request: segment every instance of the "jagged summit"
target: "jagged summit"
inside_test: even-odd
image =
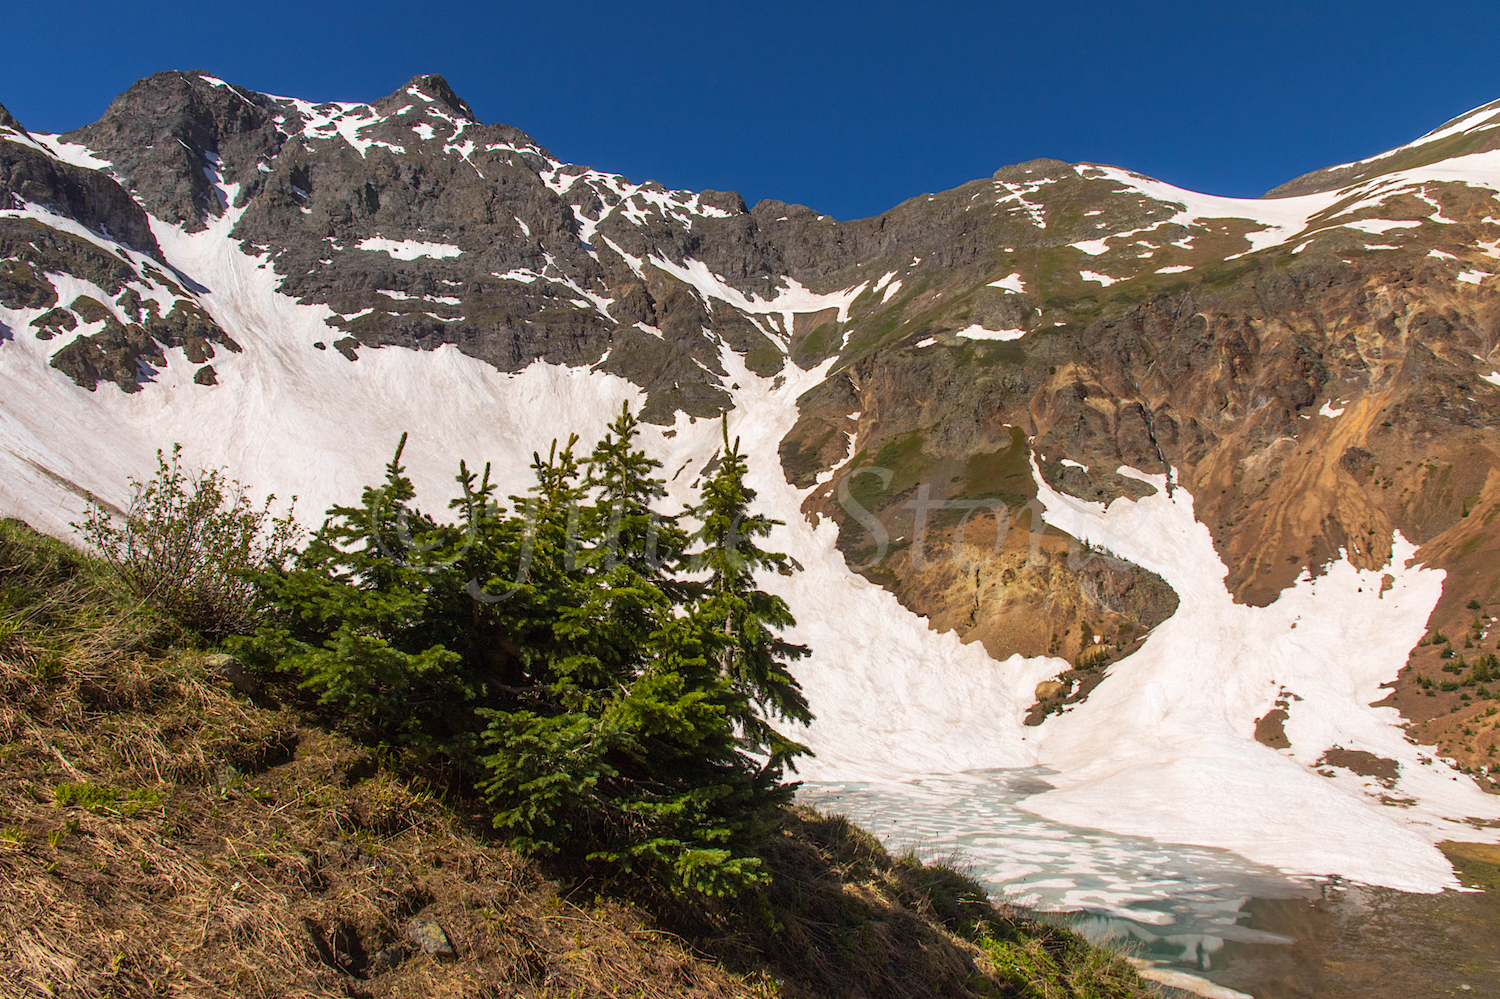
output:
[[[410,103],[410,98],[434,100],[453,112],[477,123],[477,118],[467,103],[456,94],[443,76],[435,74],[419,74],[411,79],[407,84],[388,97],[375,103],[377,107],[401,102]]]
[[[194,231],[203,228],[205,218],[218,217],[225,210],[212,181],[221,161],[229,164],[226,180],[244,184],[258,159],[274,152],[279,144],[266,126],[273,116],[274,104],[262,95],[231,86],[199,71],[167,71],[142,79],[116,98],[98,121],[63,135],[65,141],[81,145],[109,164],[109,173],[125,182],[148,210],[160,218]]]

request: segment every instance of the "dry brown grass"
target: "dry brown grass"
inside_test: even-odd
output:
[[[72,551],[8,522],[0,526],[0,659],[0,996],[391,996],[753,996],[766,993],[756,977],[731,975],[647,926],[638,911],[614,903],[575,904],[525,859],[476,837],[439,803],[378,766],[369,751],[303,723],[292,712],[256,707],[211,673],[204,654],[153,650],[171,628],[122,598]],[[458,953],[451,961],[430,957],[404,940],[405,924],[415,916],[442,925]]]
[[[131,687],[148,678],[155,712],[116,708],[32,717],[5,750],[0,821],[0,956],[9,996],[509,996],[752,996],[765,991],[744,976],[730,975],[646,927],[638,913],[622,905],[574,905],[529,862],[470,835],[435,802],[375,765],[367,753],[331,734],[289,726],[277,713],[247,706],[192,671],[190,658],[151,679],[140,661],[121,676]],[[417,915],[442,925],[459,953],[443,962],[418,952],[403,939],[405,923]],[[59,805],[58,790],[83,786],[96,803]]]

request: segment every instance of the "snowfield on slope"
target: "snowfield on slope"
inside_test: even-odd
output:
[[[1110,667],[1110,676],[1088,700],[1044,726],[1040,760],[1059,772],[1056,790],[1027,799],[1022,807],[1055,821],[1094,826],[1166,841],[1223,846],[1257,862],[1301,874],[1332,874],[1413,892],[1458,886],[1435,843],[1447,839],[1498,841],[1497,829],[1476,830],[1466,819],[1500,820],[1500,801],[1436,758],[1436,751],[1407,741],[1396,709],[1370,706],[1384,697],[1381,684],[1394,680],[1441,595],[1444,572],[1409,563],[1417,549],[1396,533],[1391,565],[1365,572],[1342,558],[1316,579],[1305,576],[1265,608],[1236,604],[1223,584],[1228,570],[1217,556],[1208,527],[1195,519],[1191,494],[1166,479],[1122,467],[1118,473],[1150,483],[1157,492],[1137,501],[1117,499],[1107,507],[1062,494],[1048,486],[1032,464],[1047,523],[1161,575],[1180,596],[1180,607],[1134,654]],[[1345,771],[1330,779],[1313,768],[1323,752],[1334,747],[1365,751],[1399,763],[1399,778],[1392,788]],[[1254,741],[1255,720],[1272,710],[1284,691],[1293,695],[1284,729],[1293,748],[1279,752]],[[1407,808],[1381,803],[1406,798]]]

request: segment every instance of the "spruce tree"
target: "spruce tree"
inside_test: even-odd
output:
[[[782,522],[749,512],[757,493],[744,483],[748,468],[738,437],[730,444],[726,414],[722,421],[724,446],[718,467],[702,490],[700,501],[690,512],[701,525],[694,538],[700,547],[694,567],[711,573],[694,613],[705,625],[723,634],[718,659],[721,672],[741,694],[743,706],[734,719],[748,747],[768,757],[768,765],[778,770],[809,750],[775,730],[767,714],[806,725],[812,718],[807,702],[788,665],[810,653],[806,646],[785,641],[778,633],[796,623],[785,601],[757,587],[756,571],[774,571],[789,576],[793,566],[786,554],[766,552],[756,544]]]
[[[358,506],[336,506],[291,570],[266,574],[275,619],[242,645],[247,656],[294,674],[325,708],[367,738],[445,757],[460,775],[481,769],[479,788],[493,807],[494,826],[522,851],[568,857],[600,873],[709,894],[733,893],[761,878],[755,852],[775,807],[791,800],[782,772],[804,748],[776,731],[769,717],[806,722],[809,710],[786,665],[807,651],[778,637],[793,620],[784,602],[756,588],[756,571],[789,571],[789,561],[756,546],[775,522],[748,512],[755,494],[744,485],[745,457],[730,445],[692,514],[703,524],[693,539],[659,506],[663,492],[656,462],[639,449],[637,420],[627,407],[585,459],[575,456],[576,436],[533,460],[534,486],[505,509],[495,502],[489,466],[479,475],[460,462],[456,521],[442,524],[418,510],[399,445],[381,486],[366,488]],[[685,552],[692,539],[703,549],[693,565],[708,575],[689,573]]]
[[[734,726],[751,712],[742,692],[718,667],[721,638],[687,610],[685,595],[701,589],[677,577],[687,537],[674,520],[656,508],[663,484],[651,474],[660,465],[634,445],[639,429],[627,407],[587,458],[585,486],[595,502],[579,504],[566,520],[563,560],[574,603],[557,609],[550,652],[532,660],[537,685],[512,708],[485,709],[488,777],[483,789],[497,808],[494,823],[525,851],[577,856],[604,869],[710,894],[731,892],[755,880],[759,862],[750,854],[767,805],[786,800],[770,773],[742,750]],[[557,531],[563,520],[556,511],[537,531]]]
[[[598,495],[591,524],[584,528],[596,538],[600,550],[596,554],[605,569],[621,561],[639,576],[655,579],[664,589],[676,595],[683,591],[675,576],[681,569],[687,538],[676,517],[664,514],[655,507],[665,495],[665,481],[652,475],[663,463],[648,456],[634,444],[639,434],[638,420],[626,404],[584,463],[587,469],[585,484]]]
[[[336,711],[370,739],[402,741],[432,749],[441,748],[456,731],[471,727],[464,707],[480,695],[455,668],[463,656],[450,648],[453,630],[446,621],[456,600],[432,579],[433,551],[442,546],[437,523],[410,504],[416,494],[400,460],[407,438],[403,435],[381,486],[364,489],[359,506],[335,505],[289,571],[266,574],[260,581],[278,615],[239,649],[254,661],[273,661],[280,670],[296,674],[321,703]]]

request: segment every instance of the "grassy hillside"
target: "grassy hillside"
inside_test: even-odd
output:
[[[392,752],[360,744],[322,723],[294,690],[258,689],[191,634],[125,595],[99,566],[67,546],[9,520],[0,524],[0,996],[49,996],[927,996],[1125,997],[1149,994],[1124,962],[1068,933],[991,906],[979,885],[952,871],[889,855],[872,837],[842,819],[790,808],[763,849],[771,883],[732,900],[609,890],[565,869],[547,869],[495,842],[464,786],[438,771],[409,769]]]

